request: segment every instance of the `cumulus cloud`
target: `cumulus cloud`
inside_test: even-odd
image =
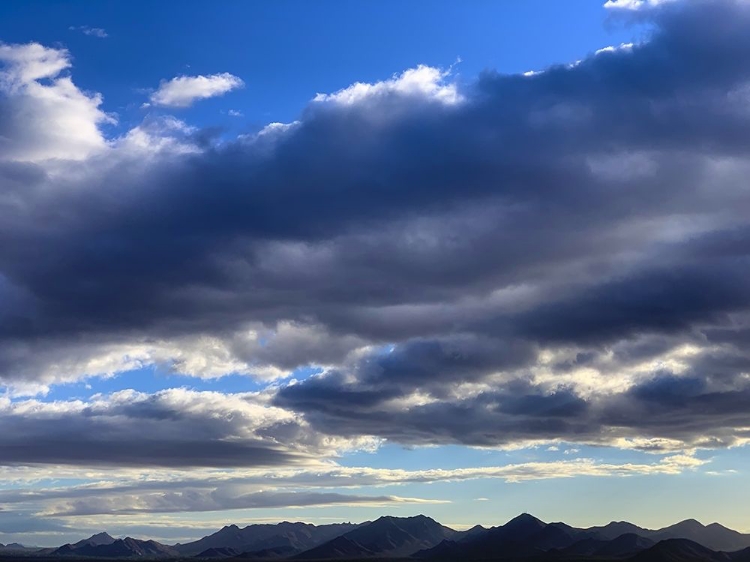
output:
[[[455,104],[461,101],[463,97],[458,93],[457,85],[447,80],[450,76],[450,71],[445,71],[424,65],[419,66],[394,76],[390,79],[372,84],[359,82],[331,94],[317,94],[313,101],[319,103],[328,102],[348,106],[362,103],[367,100],[387,97],[396,94],[400,96],[416,96],[422,99],[434,100],[446,104]]]
[[[101,152],[106,146],[106,141],[100,129],[101,125],[114,122],[114,118],[101,110],[102,97],[98,94],[89,94],[80,90],[63,72],[71,66],[70,55],[67,50],[50,48],[34,43],[24,45],[0,44],[0,165],[7,165],[7,161],[33,163],[52,159],[81,160]],[[9,187],[3,181],[3,193],[8,196]]]
[[[199,100],[223,95],[233,90],[244,86],[244,82],[236,76],[226,72],[221,74],[190,76],[179,76],[167,81],[162,81],[158,89],[149,97],[152,104],[160,106],[181,108],[188,107]]]

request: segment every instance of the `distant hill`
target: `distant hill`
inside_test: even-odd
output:
[[[611,540],[624,534],[633,534],[650,539],[657,542],[669,539],[687,539],[698,543],[710,549],[718,551],[735,551],[750,547],[750,535],[741,533],[727,528],[717,523],[713,523],[706,526],[692,518],[664,528],[655,530],[645,529],[627,522],[614,522],[602,527],[593,527],[586,529],[593,537],[604,540]]]
[[[28,546],[15,542],[14,543],[4,544],[6,545],[0,544],[0,555],[5,556],[20,555],[42,554],[44,549],[34,546]]]
[[[632,558],[632,562],[731,562],[733,558],[729,554],[721,552],[715,552],[693,541],[685,539],[668,539],[658,543],[654,546],[638,554]]]
[[[614,521],[604,526],[591,527],[584,530],[597,539],[606,540],[612,540],[620,536],[627,534],[634,534],[640,536],[647,536],[655,531],[653,531],[642,528],[631,523],[622,521]]]
[[[734,551],[750,547],[750,535],[740,533],[716,523],[705,526],[693,519],[689,519],[668,527],[658,530],[647,536],[655,541],[684,538],[698,543],[712,550]]]
[[[77,542],[72,545],[75,548],[79,548],[83,547],[87,545],[92,546],[108,545],[114,543],[116,539],[112,537],[106,532],[101,532],[90,537]]]
[[[483,532],[476,532],[471,536],[459,541],[446,541],[433,548],[417,553],[418,557],[428,559],[474,559],[478,560],[514,557],[514,558],[538,556],[548,551],[562,549],[571,545],[581,538],[581,531],[560,523],[547,524],[529,514],[522,514],[504,525],[488,529]]]
[[[560,550],[560,554],[568,557],[573,556],[585,556],[607,558],[627,558],[653,546],[655,542],[649,539],[632,533],[627,533],[611,540],[597,539],[589,537],[578,541],[567,547]]]
[[[194,556],[213,548],[230,548],[241,553],[251,553],[266,549],[286,548],[298,553],[315,547],[356,528],[356,524],[344,523],[318,526],[299,522],[284,522],[276,524],[266,524],[252,525],[241,528],[236,525],[225,526],[220,530],[199,540],[190,543],[174,545],[174,549],[181,554],[189,556]]]
[[[428,517],[421,515],[414,517],[403,518],[393,517],[383,517],[364,525],[313,549],[307,551],[294,557],[300,559],[322,559],[384,557],[405,557],[425,549],[432,548],[443,541],[458,536],[458,532],[442,525]]]
[[[172,548],[152,540],[140,540],[128,537],[127,538],[114,540],[110,543],[100,544],[93,544],[86,541],[81,541],[75,544],[67,544],[53,551],[51,556],[110,558],[145,557],[157,557],[166,558],[179,556],[179,552]]]

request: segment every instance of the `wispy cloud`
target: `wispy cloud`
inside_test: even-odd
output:
[[[81,26],[70,26],[68,30],[74,31],[78,31],[86,35],[99,38],[106,38],[109,36],[105,29],[97,27]]]
[[[150,97],[152,105],[183,108],[192,105],[195,101],[223,95],[235,89],[243,87],[244,83],[240,78],[229,73],[192,76],[179,76],[167,81],[162,81],[159,87]]]

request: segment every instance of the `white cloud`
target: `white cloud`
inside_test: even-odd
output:
[[[13,396],[28,396],[47,393],[50,385],[68,383],[95,377],[109,378],[123,372],[155,365],[172,373],[204,379],[216,379],[231,374],[243,375],[267,382],[288,378],[296,367],[308,364],[312,358],[317,365],[328,365],[336,363],[353,351],[365,345],[364,340],[356,337],[335,335],[318,326],[281,322],[272,330],[257,324],[248,325],[236,332],[219,337],[207,334],[164,339],[138,339],[114,342],[92,341],[75,345],[47,346],[43,348],[18,342],[0,344],[0,352],[14,359],[4,369],[0,368],[0,381]],[[138,126],[115,146],[127,145],[127,149],[147,157],[165,151],[191,151],[191,146],[165,132],[160,134],[149,132],[149,127]],[[158,126],[179,129],[185,125],[175,119]]]
[[[68,76],[61,76],[62,72],[71,66],[68,50],[48,48],[36,43],[20,45],[0,44],[0,106],[5,106],[7,119],[0,126],[0,160],[12,160],[26,162],[38,162],[53,159],[82,160],[106,148],[107,144],[99,128],[102,124],[115,122],[114,118],[101,110],[102,97],[98,94],[91,94],[81,91]]]
[[[675,1],[676,0],[607,0],[603,7],[607,9],[624,10],[639,10],[656,7],[656,6]]]
[[[630,43],[622,43],[617,46],[609,46],[599,49],[595,51],[595,55],[599,55],[605,53],[611,53],[621,51],[631,51],[634,45],[631,41]]]
[[[464,98],[459,94],[456,83],[449,83],[446,79],[451,75],[451,70],[444,71],[440,69],[424,65],[420,65],[415,68],[407,70],[400,74],[394,75],[390,79],[371,84],[358,82],[348,87],[331,94],[324,94],[318,93],[314,98],[314,102],[331,102],[342,105],[351,105],[359,103],[367,99],[381,97],[391,94],[398,94],[406,96],[416,96],[440,102],[449,105],[459,103]]]
[[[206,76],[180,76],[168,81],[162,81],[158,89],[151,95],[150,100],[154,105],[173,107],[187,107],[193,104],[197,100],[220,96],[235,89],[243,87],[244,83],[240,78],[229,73],[222,73]]]
[[[200,150],[191,139],[191,135],[197,130],[183,121],[171,116],[165,116],[145,120],[140,124],[130,130],[122,137],[115,142],[116,147],[123,149],[127,152],[135,152],[144,156],[157,156],[161,153],[166,152],[176,154],[182,154],[199,152]]]

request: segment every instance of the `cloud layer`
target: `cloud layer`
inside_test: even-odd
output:
[[[649,40],[623,48],[603,49],[580,61],[521,76],[487,71],[473,82],[459,86],[449,71],[421,66],[374,84],[357,84],[313,98],[296,120],[221,143],[173,117],[151,117],[119,138],[107,138],[101,96],[80,90],[67,73],[72,66],[69,52],[40,45],[0,45],[0,379],[12,396],[0,401],[0,458],[5,465],[124,466],[150,468],[296,466],[386,441],[411,445],[461,445],[513,448],[544,443],[581,443],[680,455],[681,451],[738,446],[750,439],[750,288],[750,194],[745,186],[750,169],[750,8],[745,1],[609,2],[633,8],[652,30]],[[202,393],[181,389],[152,394],[129,392],[60,403],[18,398],[61,384],[150,366],[203,379],[238,373],[272,385],[257,394]],[[241,79],[226,73],[163,81],[150,103],[181,108],[242,86]],[[215,505],[211,490],[196,495],[167,509]],[[93,513],[87,502],[62,508],[59,513]],[[321,374],[292,381],[293,372],[315,366]],[[250,490],[246,504],[273,500]]]

